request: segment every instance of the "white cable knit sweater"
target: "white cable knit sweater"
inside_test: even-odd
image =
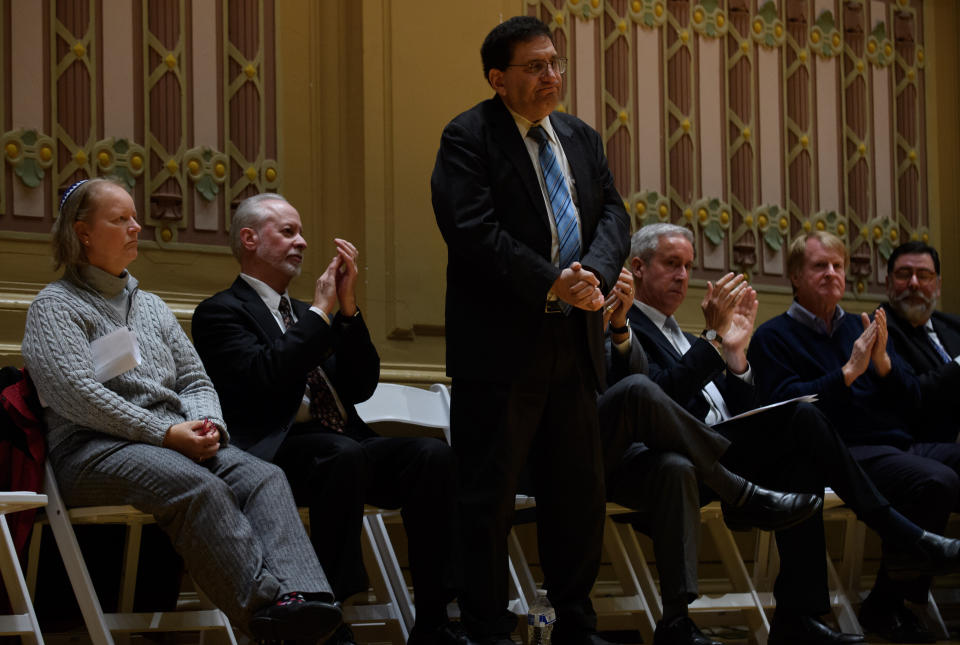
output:
[[[68,269],[62,279],[44,288],[29,307],[22,349],[28,371],[46,405],[45,414],[50,451],[77,430],[94,430],[123,439],[161,445],[169,426],[188,420],[208,418],[221,428],[221,443],[226,444],[227,436],[218,397],[194,348],[171,311],[159,297],[147,292],[139,292],[135,278],[129,277],[130,305],[126,321],[122,320],[114,307],[75,270]],[[104,383],[95,381],[89,343],[125,325],[135,332],[142,359],[141,365]]]

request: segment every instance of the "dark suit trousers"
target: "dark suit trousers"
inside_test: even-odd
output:
[[[940,534],[944,532],[951,512],[960,510],[960,445],[953,443],[917,443],[905,450],[889,446],[853,446],[850,451],[880,490],[890,501],[894,508],[925,530]],[[928,576],[905,580],[892,581],[887,577],[885,569],[881,567],[875,588],[882,588],[913,602],[925,603],[931,580]]]
[[[803,403],[782,407],[738,420],[718,424],[715,429],[733,442],[721,460],[727,468],[760,485],[782,491],[822,493],[825,486],[829,486],[867,523],[885,512],[889,505],[857,463],[824,415],[812,404]],[[781,564],[774,591],[778,608],[806,615],[819,615],[830,611],[825,562],[825,541],[822,513],[817,513],[813,518],[793,528],[777,532],[776,538]]]
[[[511,527],[518,478],[529,457],[536,498],[539,552],[550,599],[559,617],[555,632],[568,634],[595,629],[596,617],[588,597],[599,568],[604,514],[604,491],[600,445],[598,436],[595,379],[582,329],[566,316],[548,314],[534,339],[530,361],[503,369],[514,369],[512,382],[504,384],[453,378],[451,421],[452,443],[460,465],[465,587],[459,599],[466,628],[474,636],[509,633],[515,625],[515,618],[507,612],[507,537]]]
[[[311,542],[339,600],[369,588],[362,561],[360,537],[364,503],[390,509],[400,509],[408,540],[411,571],[417,602],[417,624],[427,628],[437,626],[446,620],[446,604],[455,598],[459,585],[456,462],[452,450],[442,441],[434,438],[372,437],[358,441],[345,434],[333,433],[310,423],[295,425],[273,459],[286,472],[298,504],[310,507]]]
[[[667,602],[690,602],[698,595],[697,572],[700,520],[699,511],[701,496],[697,473],[711,470],[729,445],[729,441],[688,413],[645,376],[635,374],[622,379],[601,395],[598,403],[601,435],[607,472],[607,498],[619,504],[640,511],[635,526],[653,538],[662,598]]]

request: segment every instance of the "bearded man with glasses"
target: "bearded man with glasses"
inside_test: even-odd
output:
[[[896,351],[914,370],[920,385],[923,403],[919,426],[942,441],[955,441],[960,428],[953,403],[960,386],[960,317],[936,311],[941,288],[940,258],[936,248],[919,241],[911,241],[897,247],[888,259],[886,284],[889,303],[882,305],[887,313],[889,335]]]

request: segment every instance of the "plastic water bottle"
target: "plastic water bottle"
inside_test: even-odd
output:
[[[555,611],[548,599],[546,590],[538,589],[535,601],[531,606],[527,617],[528,627],[528,641],[530,645],[551,645],[551,634],[556,617]]]

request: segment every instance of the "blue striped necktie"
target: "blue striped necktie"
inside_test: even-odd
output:
[[[538,157],[552,208],[558,235],[559,257],[559,267],[562,271],[576,261],[580,260],[580,245],[577,218],[569,189],[557,158],[552,149],[545,131],[541,126],[532,126],[527,135],[539,143]]]

